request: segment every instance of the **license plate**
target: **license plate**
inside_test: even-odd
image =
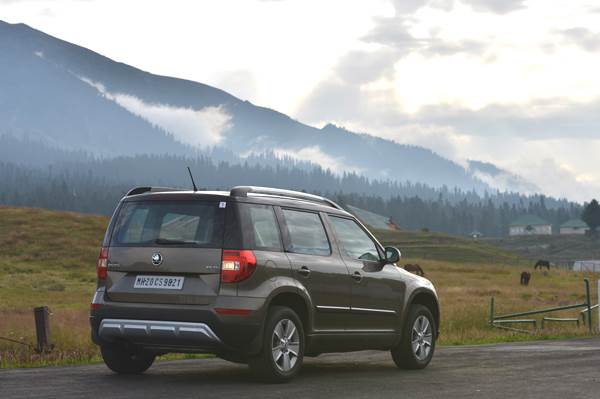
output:
[[[134,284],[134,288],[141,288],[164,289],[181,290],[183,287],[184,277],[168,276],[153,276],[137,275]]]

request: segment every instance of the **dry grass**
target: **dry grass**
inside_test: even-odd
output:
[[[485,264],[455,264],[444,262],[414,260],[425,268],[427,275],[436,286],[440,298],[442,314],[440,344],[447,345],[487,343],[586,335],[589,331],[582,326],[578,328],[574,323],[548,323],[544,331],[538,331],[533,335],[514,333],[488,327],[490,297],[495,297],[495,311],[497,315],[581,303],[585,301],[584,277],[590,278],[592,299],[597,304],[597,293],[595,287],[596,276],[562,270],[540,271],[533,273],[529,286],[520,286],[519,279],[522,269],[509,266]],[[570,310],[528,317],[537,319],[539,328],[542,316],[567,317],[579,317],[579,310]],[[597,311],[593,311],[593,318],[597,317]]]
[[[49,353],[39,354],[27,347],[21,345],[0,341],[0,368],[42,366],[87,363],[100,360],[96,346],[91,342],[88,321],[88,310],[59,309],[51,315],[51,335],[56,348]],[[16,340],[31,343],[36,342],[35,329],[32,311],[28,310],[8,310],[0,311],[0,317],[2,321],[0,329],[0,335]]]
[[[50,353],[41,355],[24,346],[0,340],[0,367],[31,367],[49,365],[84,363],[99,361],[97,348],[90,342],[88,320],[88,305],[95,286],[94,265],[108,218],[35,209],[0,207],[0,250],[3,255],[0,261],[0,336],[35,343],[32,307],[48,304],[52,312],[51,326],[55,349]],[[411,259],[404,259],[403,263],[419,263],[437,287],[441,302],[442,318],[440,344],[445,345],[471,344],[587,335],[587,328],[559,325],[531,335],[519,334],[491,328],[487,323],[490,297],[495,296],[497,313],[528,310],[584,301],[583,274],[557,270],[533,273],[530,285],[526,287],[519,286],[519,274],[528,263],[517,256],[479,242],[431,233],[378,233],[384,243],[398,246]],[[578,311],[566,311],[558,316],[576,316]],[[594,283],[597,276],[589,276]],[[592,290],[596,304],[594,284]]]

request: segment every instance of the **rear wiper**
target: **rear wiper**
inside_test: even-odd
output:
[[[156,243],[154,244],[165,245],[192,245],[197,244],[199,243],[195,241],[177,240],[161,238],[159,238],[154,241]]]

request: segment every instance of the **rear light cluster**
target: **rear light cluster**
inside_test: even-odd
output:
[[[256,268],[256,259],[254,253],[250,250],[223,250],[221,273],[221,281],[225,283],[233,283],[245,280],[253,274]]]
[[[107,277],[107,271],[108,259],[109,251],[107,247],[102,247],[98,258],[96,268],[97,274],[97,278],[100,280],[105,280]]]

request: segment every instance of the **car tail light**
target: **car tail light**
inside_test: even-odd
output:
[[[221,281],[227,283],[232,283],[242,281],[250,277],[256,269],[256,259],[253,252],[249,250],[223,250],[221,273]]]
[[[96,267],[97,271],[97,276],[99,280],[105,280],[107,276],[107,271],[108,257],[109,251],[107,247],[102,247],[98,258]]]

